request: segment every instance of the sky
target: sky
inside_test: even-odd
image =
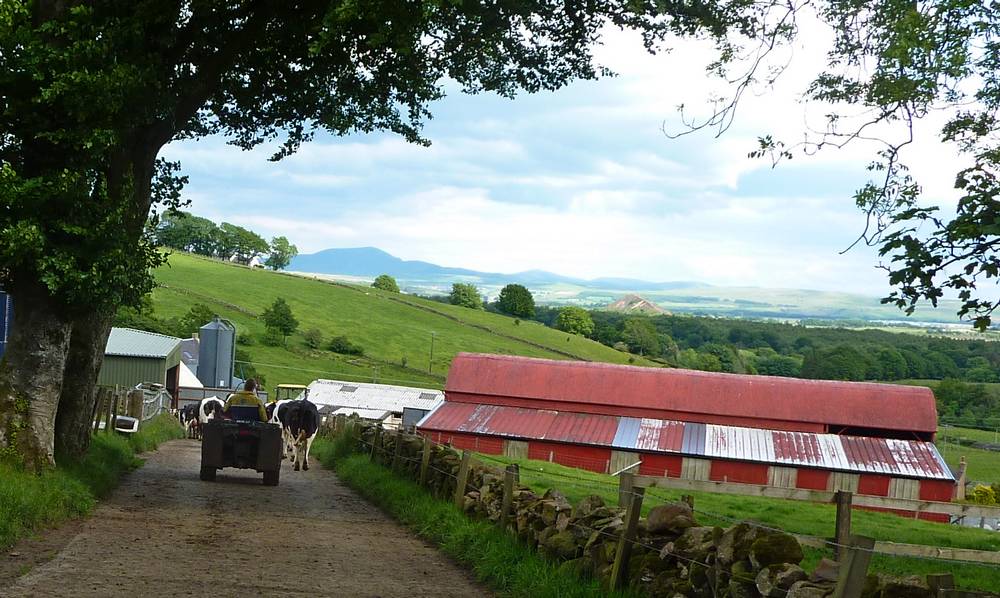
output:
[[[619,76],[509,100],[486,94],[470,96],[450,88],[448,97],[431,105],[434,117],[422,132],[433,144],[422,148],[385,133],[338,137],[322,134],[296,154],[278,163],[268,162],[269,146],[245,153],[217,138],[171,143],[162,155],[180,162],[190,181],[185,191],[192,213],[245,226],[267,237],[285,235],[305,254],[333,247],[375,246],[399,257],[494,272],[540,269],[583,278],[628,277],[656,281],[698,281],[716,285],[834,290],[881,296],[889,289],[874,250],[862,244],[843,254],[865,227],[865,217],[855,206],[851,195],[867,178],[866,167],[877,148],[860,144],[778,164],[747,157],[761,134],[799,140],[808,126],[819,126],[825,107],[803,103],[800,99],[811,75],[821,68],[825,44],[821,30],[802,37],[810,43],[796,45],[791,66],[773,89],[759,89],[744,98],[733,126],[719,137],[707,130],[672,140],[663,132],[683,130],[676,107],[682,103],[704,116],[708,97],[727,88],[704,74],[711,48],[694,42],[673,42],[670,53],[648,56],[635,35],[609,30],[596,58]],[[920,130],[907,158],[924,188],[927,202],[952,206],[955,194],[951,184],[959,159],[936,141],[931,122]]]

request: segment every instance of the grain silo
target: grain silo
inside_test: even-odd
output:
[[[225,388],[231,388],[235,361],[235,350],[236,328],[232,322],[215,316],[212,321],[201,327],[199,331],[199,353],[197,377],[206,387]]]

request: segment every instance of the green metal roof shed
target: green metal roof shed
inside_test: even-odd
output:
[[[117,385],[132,387],[144,382],[164,385],[172,394],[177,388],[181,355],[181,339],[154,333],[125,328],[112,328],[106,347],[104,361],[98,379],[98,384],[112,386]]]

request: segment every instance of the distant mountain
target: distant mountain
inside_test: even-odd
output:
[[[651,315],[657,315],[669,313],[666,310],[636,294],[628,294],[615,301],[603,309],[624,313]]]
[[[541,270],[531,270],[515,273],[482,272],[463,268],[447,267],[423,261],[401,259],[375,247],[333,248],[310,254],[300,255],[293,259],[287,270],[320,274],[373,278],[381,274],[389,274],[398,280],[421,284],[441,284],[459,281],[468,281],[491,286],[513,283],[528,285],[545,285],[564,284],[612,290],[633,291],[665,290],[709,286],[700,283],[675,281],[660,283],[620,278],[605,278],[590,280],[565,276]]]

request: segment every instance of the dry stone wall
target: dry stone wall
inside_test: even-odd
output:
[[[834,594],[839,572],[839,563],[825,559],[810,573],[799,567],[804,555],[798,540],[790,534],[745,522],[726,528],[702,525],[687,502],[656,505],[637,523],[626,576],[628,585],[652,597],[823,598]],[[610,583],[613,566],[625,526],[626,509],[607,504],[600,496],[591,494],[574,505],[555,488],[540,494],[521,484],[513,485],[509,529],[521,540],[569,572]],[[339,433],[349,434],[355,451],[372,455],[372,459],[411,479],[419,481],[425,441],[421,436],[384,431],[368,424],[350,420],[336,424]],[[504,473],[472,460],[461,505],[466,514],[499,523],[502,517]],[[431,449],[426,475],[426,488],[435,495],[451,502],[456,496],[456,487],[462,460],[461,454],[450,447],[428,443]],[[938,595],[929,588],[927,580],[917,577],[901,579],[869,574],[862,598],[933,598]]]

